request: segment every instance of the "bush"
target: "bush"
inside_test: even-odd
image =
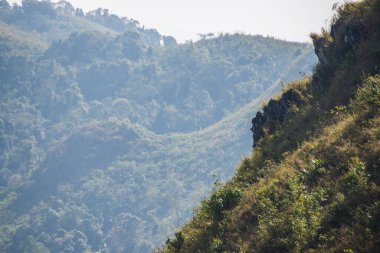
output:
[[[180,252],[184,243],[184,239],[180,230],[179,232],[175,233],[175,238],[173,239],[169,239],[166,241],[166,245],[169,247],[167,248],[175,252]]]
[[[217,238],[214,238],[212,243],[211,248],[212,252],[218,253],[222,253],[225,252],[226,248],[226,247],[221,239]]]
[[[227,188],[223,188],[214,192],[211,197],[206,203],[206,208],[207,212],[212,218],[216,220],[220,220],[223,216],[223,211],[228,210],[236,206],[239,201],[241,197],[241,191],[237,189]]]
[[[344,177],[344,182],[347,188],[351,191],[364,195],[367,191],[369,186],[368,183],[370,176],[370,175],[366,170],[366,168],[365,163],[361,162],[358,158],[353,158],[348,172]]]
[[[353,103],[353,109],[356,111],[360,111],[364,109],[374,110],[380,106],[380,75],[378,75],[371,77],[367,78],[362,87],[359,88],[356,93],[355,100]]]
[[[325,167],[325,163],[323,160],[315,159],[316,160],[312,160],[310,169],[301,171],[300,178],[301,182],[302,182],[309,185],[315,183],[319,177],[320,177],[325,174],[326,171],[324,167]]]

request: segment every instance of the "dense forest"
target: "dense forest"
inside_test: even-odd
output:
[[[217,185],[233,176],[235,167],[243,156],[250,153],[252,144],[250,120],[258,110],[263,102],[281,90],[287,82],[310,74],[317,59],[310,44],[286,42],[274,38],[239,34],[222,34],[202,36],[199,41],[180,44],[171,36],[164,36],[154,29],[147,29],[134,19],[116,16],[104,8],[85,13],[65,1],[58,2],[27,0],[11,5],[5,0],[0,0],[0,252],[149,252],[160,245],[191,217],[193,208]]]
[[[344,253],[363,252],[379,252],[380,246],[380,25],[380,0],[364,0],[335,5],[336,13],[332,20],[330,29],[322,29],[321,34],[311,34],[319,61],[312,74],[285,87],[280,95],[269,100],[251,121],[255,149],[250,157],[242,160],[232,179],[224,184],[215,184],[212,194],[199,205],[193,218],[169,239],[161,252],[340,252]]]

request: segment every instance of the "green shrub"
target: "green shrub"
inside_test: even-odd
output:
[[[181,231],[180,231],[176,233],[175,234],[175,238],[173,239],[168,239],[166,242],[167,248],[175,252],[180,252],[182,248],[184,243],[184,239]]]
[[[324,167],[325,167],[325,163],[323,160],[315,159],[316,160],[312,160],[310,168],[307,170],[305,170],[301,171],[300,178],[301,182],[302,182],[309,185],[314,183],[316,182],[318,178],[325,174],[326,171]]]
[[[214,238],[211,245],[211,251],[217,253],[221,253],[225,252],[226,248],[226,247],[223,241],[219,238]]]
[[[236,206],[239,201],[241,197],[241,191],[237,189],[231,188],[222,188],[218,190],[217,190],[213,193],[211,197],[206,203],[206,209],[208,213],[213,219],[220,220],[223,216],[223,211],[230,209]]]
[[[366,79],[362,87],[359,88],[356,93],[355,99],[353,103],[353,107],[355,111],[360,111],[364,109],[367,109],[374,110],[380,106],[380,75],[375,75],[377,76],[370,77]]]
[[[365,163],[361,162],[358,157],[354,158],[353,157],[349,170],[344,177],[344,182],[346,187],[351,191],[361,194],[365,194],[369,186],[368,183],[370,176],[366,169]]]

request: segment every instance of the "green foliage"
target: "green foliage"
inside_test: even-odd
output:
[[[236,189],[226,188],[222,188],[215,191],[214,191],[209,200],[208,200],[204,203],[204,207],[209,215],[215,220],[219,220],[224,217],[223,216],[223,211],[228,210],[232,208],[237,205],[240,199],[241,195],[241,194],[240,190]]]
[[[166,242],[166,244],[170,250],[173,250],[175,252],[180,252],[184,242],[184,239],[181,232],[180,231],[175,233],[175,238],[173,239],[168,239]]]
[[[289,190],[285,191],[277,187],[272,187],[263,191],[259,196],[258,209],[258,228],[257,237],[262,247],[275,251],[295,249],[297,251],[302,251],[312,242],[316,239],[321,222],[320,213],[321,209],[321,205],[326,198],[326,190],[322,189],[315,189],[314,192],[308,192],[304,185],[295,180],[289,182]]]
[[[214,238],[212,243],[211,248],[212,252],[219,253],[221,253],[226,252],[226,247],[221,239],[217,238]]]
[[[357,90],[356,95],[355,101],[353,104],[353,109],[357,111],[360,111],[364,109],[371,109],[371,111],[373,111],[380,107],[380,75],[375,75],[377,76],[370,77],[366,80],[365,81],[362,87],[361,87]]]
[[[325,166],[325,162],[321,160],[317,159],[316,160],[312,160],[311,165],[312,166],[308,169],[301,171],[300,177],[301,181],[307,184],[308,185],[310,185],[314,183],[322,176],[326,173]]]
[[[343,181],[345,185],[349,191],[352,191],[358,194],[363,194],[368,191],[368,186],[369,188],[368,181],[369,183],[370,174],[366,171],[366,167],[364,163],[362,162],[357,158],[353,158],[348,172],[343,179]]]
[[[299,76],[299,72],[309,73],[315,61],[312,48],[307,44],[286,42],[270,38],[237,34],[225,34],[193,43],[177,44],[173,37],[162,37],[155,29],[146,29],[134,20],[113,15],[103,8],[86,13],[67,2],[38,1],[31,0],[10,7],[7,1],[1,1],[0,20],[0,123],[0,252],[46,251],[55,252],[149,252],[160,244],[181,224],[191,217],[194,206],[212,190],[212,184],[216,179],[225,180],[233,175],[232,168],[250,148],[251,140],[246,123],[263,100],[280,87],[278,80],[287,81]],[[234,186],[227,190],[215,189],[215,195],[201,212],[212,226],[224,226],[218,222],[239,203],[242,192]],[[184,232],[171,241],[173,251],[184,247],[187,239]],[[228,246],[211,239],[205,244],[219,252]],[[223,234],[215,234],[214,237],[224,241]]]

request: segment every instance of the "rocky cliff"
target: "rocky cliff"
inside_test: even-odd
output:
[[[291,89],[282,94],[281,98],[277,100],[272,98],[267,105],[263,108],[263,112],[257,112],[256,117],[252,119],[252,126],[251,130],[253,133],[254,145],[253,143],[254,148],[262,137],[264,137],[267,131],[271,131],[275,126],[275,124],[283,122],[289,109],[293,105],[299,106],[304,103],[302,96],[299,91]]]
[[[329,75],[339,67],[342,67],[342,61],[348,62],[350,60],[355,60],[361,52],[358,52],[358,46],[363,40],[367,40],[370,35],[369,31],[378,30],[378,27],[372,27],[364,24],[365,20],[352,16],[347,15],[347,17],[333,18],[333,23],[329,33],[323,29],[321,34],[311,34],[315,51],[319,61],[317,68],[322,72],[329,72],[324,75]],[[257,112],[256,116],[252,119],[252,126],[251,130],[253,134],[253,147],[257,146],[260,139],[273,130],[276,123],[282,123],[292,105],[300,106],[305,102],[297,89],[290,89],[283,93],[279,99],[271,99],[267,105],[263,107],[263,112]],[[313,75],[310,86],[307,88],[312,92],[322,94],[329,88],[324,84],[329,83],[323,79],[323,75]],[[379,66],[375,63],[372,68],[374,73],[378,72]]]

